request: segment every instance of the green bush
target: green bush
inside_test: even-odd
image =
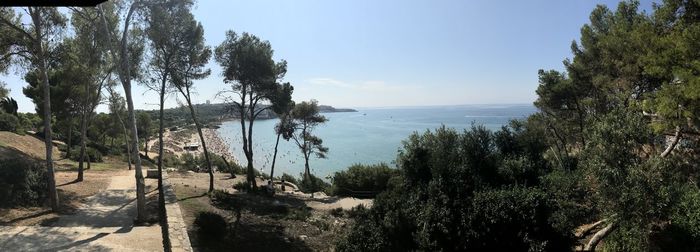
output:
[[[45,166],[38,160],[34,160],[29,157],[16,153],[18,154],[6,159],[0,160],[0,207],[31,206],[37,206],[42,205],[47,196],[47,175]]]
[[[182,163],[180,159],[175,155],[171,153],[164,153],[163,156],[163,160],[162,160],[164,167],[168,167],[177,168],[181,167]]]
[[[233,160],[226,160],[230,166],[226,165],[223,158],[222,157],[218,155],[213,155],[217,157],[215,158],[216,162],[216,166],[218,167],[219,171],[231,174],[233,177],[237,174],[244,174],[244,170],[242,166]],[[214,165],[215,161],[212,161],[212,165]]]
[[[19,121],[17,117],[11,114],[5,113],[0,112],[0,131],[4,131],[17,132],[17,130],[19,126]]]
[[[342,217],[344,212],[343,209],[344,208],[339,207],[337,207],[339,208],[331,209],[329,213],[331,213],[329,214],[335,217]]]
[[[310,217],[312,216],[310,207],[300,207],[296,208],[291,208],[286,217],[286,218],[292,220],[305,221]]]
[[[358,218],[356,217],[361,216],[365,215],[368,210],[364,205],[361,204],[354,207],[347,211],[347,214],[349,218]]]
[[[330,192],[334,195],[360,197],[373,197],[380,192],[385,190],[388,182],[390,178],[398,174],[398,170],[389,168],[385,163],[375,165],[362,165],[358,164],[351,166],[345,171],[336,172],[333,178],[332,191]]]
[[[279,178],[282,180],[286,182],[289,182],[298,186],[300,185],[299,182],[296,177],[293,176],[286,173],[282,173],[284,174]]]
[[[330,184],[315,176],[311,174],[309,174],[309,178],[308,179],[304,176],[302,174],[302,179],[300,183],[299,185],[298,183],[299,190],[305,193],[322,192],[328,192],[331,186]]]
[[[91,147],[87,147],[86,149],[87,159],[88,157],[90,162],[103,162],[103,158],[102,153],[95,149]],[[79,162],[80,160],[80,149],[79,147],[77,148],[73,148],[71,151],[71,155],[70,159],[74,161]]]
[[[185,153],[179,158],[182,162],[181,169],[197,172],[199,172],[201,168],[199,165],[200,163],[199,158],[190,153]]]
[[[526,131],[513,131],[513,140],[521,148],[504,151],[498,148],[493,132],[482,127],[475,126],[461,133],[444,127],[422,134],[415,133],[405,140],[396,160],[401,174],[390,178],[386,181],[387,188],[375,198],[372,208],[368,210],[356,209],[347,213],[356,221],[350,232],[337,242],[337,251],[545,251],[570,251],[573,243],[571,230],[563,230],[549,222],[558,209],[557,205],[551,202],[549,193],[539,188],[539,179],[530,179],[529,174],[498,173],[500,169],[515,171],[525,167],[538,175],[551,169],[544,164],[538,165],[539,162],[506,162],[506,160],[522,160],[544,155],[529,146],[534,144],[520,139],[531,139],[520,134],[531,134]]]
[[[205,239],[218,240],[223,238],[226,236],[228,229],[228,224],[224,217],[216,213],[212,212],[199,212],[196,217],[194,224],[200,239],[207,240]]]
[[[249,189],[250,188],[248,182],[244,181],[241,181],[233,185],[233,188],[241,192],[247,192]]]

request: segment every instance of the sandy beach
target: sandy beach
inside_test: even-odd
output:
[[[195,129],[180,129],[176,131],[171,131],[167,129],[163,133],[164,151],[165,153],[169,153],[180,157],[186,153],[189,153],[195,155],[199,155],[204,152],[201,146],[199,135]],[[215,154],[220,155],[225,157],[227,161],[231,161],[238,162],[238,160],[229,150],[229,144],[221,138],[215,129],[203,128],[202,131],[208,151]],[[153,157],[157,156],[158,146],[158,137],[149,140],[149,157],[153,158]],[[184,147],[189,144],[196,144],[200,146],[197,150],[185,150]]]

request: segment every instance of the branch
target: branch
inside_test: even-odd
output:
[[[253,118],[257,118],[257,117],[261,112],[266,110],[270,108],[269,106],[267,107],[266,107],[262,109],[258,110],[260,111],[255,112]]]
[[[681,137],[681,130],[680,126],[676,126],[676,128],[674,138],[670,145],[662,152],[660,156],[663,157],[665,157],[669,155],[674,148],[675,150],[675,148],[679,141]]]
[[[20,28],[10,22],[10,21],[3,18],[1,18],[0,21],[9,27],[21,33],[28,38],[33,41],[36,40],[32,35],[23,29]]]
[[[595,251],[595,249],[599,242],[606,236],[611,232],[613,231],[616,226],[615,223],[611,223],[604,228],[598,231],[590,240],[586,245],[584,248],[584,251]]]
[[[581,230],[577,232],[576,237],[582,238],[584,237],[594,229],[599,226],[603,223],[607,221],[607,219],[603,219],[601,220],[596,222]]]

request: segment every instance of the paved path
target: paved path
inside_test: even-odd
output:
[[[62,215],[51,227],[33,226],[0,226],[0,251],[163,251],[162,238],[160,226],[156,224],[148,227],[133,227],[133,220],[136,214],[134,171],[133,170],[111,178],[110,183],[106,190],[88,198],[84,204],[72,215]],[[151,180],[146,180],[147,183],[155,183]]]

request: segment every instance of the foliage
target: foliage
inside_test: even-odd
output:
[[[103,162],[103,154],[99,151],[97,149],[90,147],[85,148],[86,157],[90,159],[88,160],[91,162]],[[70,157],[71,160],[78,162],[80,161],[80,149],[78,148],[74,148],[76,149],[73,149],[71,154]]]
[[[307,175],[309,176],[303,176],[302,174],[302,178],[299,184],[296,185],[299,187],[299,190],[305,193],[323,192],[327,193],[330,190],[331,186],[330,184],[315,176],[311,174]]]
[[[0,207],[35,206],[41,206],[46,198],[48,190],[46,182],[47,176],[46,167],[39,161],[18,153],[0,161]],[[4,152],[11,150],[3,149],[0,150]]]
[[[282,173],[284,174],[280,177],[280,181],[281,180],[292,183],[296,185],[300,184],[299,183],[298,179],[294,176],[286,173]]]
[[[233,185],[233,188],[239,191],[243,192],[247,192],[249,188],[249,184],[247,182],[241,181]]]
[[[164,152],[162,161],[164,167],[176,167],[174,168],[180,167],[182,166],[182,162],[178,156],[168,152]]]
[[[199,172],[201,168],[199,165],[201,163],[198,157],[190,153],[184,153],[180,158],[182,162],[182,166],[181,167],[186,170],[194,171],[195,172]]]
[[[287,215],[286,214],[286,218],[291,220],[306,221],[308,218],[312,216],[311,209],[308,207],[303,207],[291,208]]]
[[[5,113],[0,113],[0,131],[4,131],[17,132],[20,127],[20,123],[17,117],[11,114]]]
[[[535,158],[543,155],[539,141],[533,141],[539,131],[519,129],[520,123],[514,123],[509,127],[495,133],[476,125],[461,134],[452,129],[440,128],[435,131],[411,135],[404,143],[397,162],[402,175],[389,179],[387,190],[377,196],[371,209],[355,213],[357,222],[350,233],[337,244],[340,251],[361,250],[399,251],[416,250],[567,250],[573,242],[570,231],[553,225],[550,221],[559,208],[550,198],[550,194],[539,188],[541,181],[527,174],[501,173],[503,169],[524,168],[531,169],[533,174],[544,174],[550,170],[545,163]],[[508,160],[531,160],[527,162],[512,162]]]
[[[0,100],[0,108],[6,113],[11,114],[17,116],[18,107],[17,103],[14,99],[9,97],[5,97]]]
[[[329,213],[331,216],[338,217],[343,217],[343,214],[344,212],[342,207],[338,207],[338,208],[331,209]]]
[[[331,191],[332,195],[360,197],[372,197],[386,189],[389,179],[394,176],[398,176],[398,170],[390,168],[385,164],[384,163],[376,165],[364,165],[358,164],[350,166],[348,169],[342,171],[336,172],[332,180],[332,186]]]
[[[153,123],[151,118],[148,114],[143,112],[139,112],[137,115],[137,130],[139,133],[139,137],[146,141],[152,136],[153,130]]]
[[[212,166],[217,166],[219,171],[228,173],[234,176],[237,174],[244,174],[245,170],[242,166],[233,160],[225,160],[228,162],[228,166],[227,164],[222,157],[218,155],[213,154],[209,156],[212,158]]]
[[[328,148],[323,145],[323,140],[317,136],[313,135],[312,132],[315,127],[326,122],[327,118],[319,114],[318,102],[315,99],[308,102],[305,101],[295,105],[291,112],[291,121],[287,121],[290,124],[281,128],[287,128],[290,130],[282,130],[284,139],[293,139],[295,143],[302,153],[305,160],[305,168],[304,177],[308,177],[310,174],[309,160],[312,154],[314,154],[319,158],[326,158],[326,153],[328,152]]]
[[[242,129],[242,143],[247,163],[247,180],[252,186],[256,184],[255,180],[253,162],[253,141],[252,137],[253,123],[260,113],[269,108],[265,106],[259,106],[264,102],[269,101],[275,91],[279,89],[279,82],[287,72],[287,61],[274,62],[273,57],[273,51],[269,42],[261,40],[257,37],[248,33],[238,34],[232,31],[227,31],[225,40],[215,48],[215,60],[222,66],[224,82],[230,85],[230,93],[235,93],[234,97],[228,97],[228,101],[231,105],[230,112],[239,116]],[[247,120],[248,126],[244,126]]]
[[[199,239],[205,240],[209,239],[214,240],[218,240],[224,238],[227,234],[228,230],[228,226],[227,222],[225,218],[218,214],[213,212],[206,211],[204,212],[199,212],[194,220],[194,224],[196,228]]]
[[[546,133],[542,138],[549,148],[544,157],[553,165],[553,171],[543,177],[544,184],[561,210],[555,213],[554,223],[560,228],[572,229],[580,224],[576,220],[594,221],[606,218],[616,226],[605,239],[603,249],[612,251],[681,250],[697,250],[700,246],[690,241],[697,240],[696,232],[689,226],[697,224],[689,208],[696,207],[688,201],[697,191],[697,135],[700,131],[700,100],[698,94],[700,38],[700,4],[696,1],[667,0],[655,6],[651,13],[639,11],[639,1],[623,1],[613,10],[601,5],[591,11],[590,22],[582,27],[580,40],[572,44],[573,59],[564,61],[565,72],[539,70],[540,84],[537,90],[538,98],[535,104],[542,112],[529,117],[539,122]],[[681,142],[673,151],[669,140],[680,136]]]
[[[7,88],[7,84],[5,82],[1,81],[0,82],[0,99],[1,99],[5,98],[9,96],[10,90],[11,89]],[[1,67],[0,69],[2,69]]]

